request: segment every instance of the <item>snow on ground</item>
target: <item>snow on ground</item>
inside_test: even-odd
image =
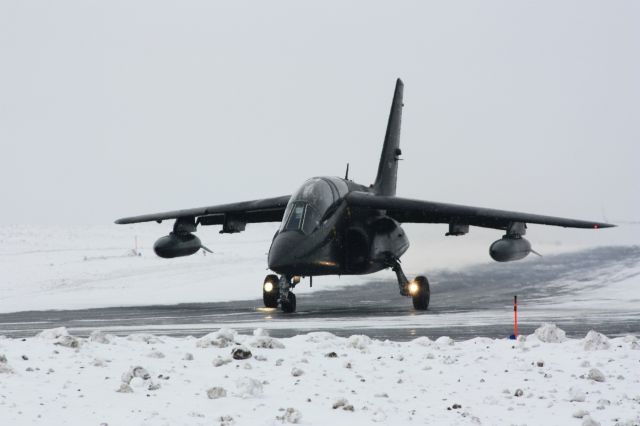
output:
[[[28,310],[61,309],[225,301],[261,298],[261,283],[267,273],[267,253],[278,224],[251,224],[243,234],[219,235],[217,227],[203,227],[197,232],[203,243],[214,251],[213,255],[198,254],[188,257],[167,260],[156,257],[151,248],[156,239],[169,233],[170,223],[127,226],[0,226],[0,313]],[[402,260],[408,276],[445,268],[454,269],[474,264],[492,262],[487,254],[490,243],[501,236],[499,231],[473,228],[470,234],[463,237],[444,237],[446,226],[406,225],[412,245]],[[633,244],[640,241],[639,227],[623,227],[596,231],[588,230],[570,230],[548,227],[531,227],[528,235],[536,249],[545,255],[599,245]],[[316,277],[312,290],[304,282],[295,290],[299,294],[341,286],[362,284],[373,278],[395,281],[394,274],[388,270],[377,274],[364,276]],[[141,256],[134,256],[132,252],[136,235]]]
[[[167,227],[154,224],[134,226],[41,227],[11,226],[0,227],[0,312],[11,312],[25,310],[62,309],[223,301],[261,298],[261,285],[267,272],[267,252],[277,224],[257,226],[253,231],[231,236],[219,234],[213,227],[201,229],[198,234],[205,244],[215,252],[204,256],[202,251],[192,256],[167,260],[157,257],[151,249],[155,240],[168,233]],[[323,288],[339,285],[340,281],[336,276],[323,281]],[[140,257],[133,254],[136,235],[138,239]]]
[[[640,425],[640,341],[633,336],[610,339],[592,330],[584,339],[567,339],[559,328],[549,324],[518,340],[478,338],[457,342],[445,336],[432,340],[424,336],[409,342],[378,341],[358,334],[344,339],[323,331],[274,340],[262,328],[247,336],[223,329],[199,338],[175,338],[145,334],[117,337],[95,331],[87,340],[70,336],[65,329],[46,330],[36,337],[25,339],[0,338],[0,420],[7,425],[39,424],[274,425],[289,423],[327,425],[389,424],[488,425],[516,424],[539,425]]]

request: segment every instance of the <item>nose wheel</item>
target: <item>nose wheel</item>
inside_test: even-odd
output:
[[[271,274],[266,276],[263,285],[263,298],[264,306],[270,308],[277,308],[279,299],[279,288],[278,284],[279,280],[276,275]]]
[[[281,309],[284,313],[292,313],[296,311],[296,295],[289,290],[296,285],[299,280],[299,277],[296,282],[290,277],[283,276],[279,277],[276,275],[271,274],[266,276],[263,285],[263,298],[264,306],[270,308],[277,308],[279,304]]]

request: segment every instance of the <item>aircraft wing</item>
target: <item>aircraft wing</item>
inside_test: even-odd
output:
[[[611,224],[592,221],[588,221],[492,209],[410,199],[392,196],[379,196],[363,192],[351,192],[346,197],[349,205],[355,207],[369,209],[385,210],[389,216],[402,223],[444,223],[460,225],[471,225],[481,227],[500,229],[507,229],[511,223],[518,222],[576,228],[603,228],[616,226]]]
[[[287,195],[278,197],[217,205],[213,206],[173,211],[122,218],[115,221],[116,224],[126,224],[155,221],[160,222],[164,220],[175,219],[188,219],[193,220],[197,218],[197,223],[203,225],[216,225],[228,223],[230,218],[236,221],[244,223],[273,222],[281,221],[290,196]]]

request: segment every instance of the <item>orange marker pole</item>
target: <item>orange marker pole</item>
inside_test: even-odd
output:
[[[517,340],[518,334],[518,328],[517,309],[517,296],[518,295],[514,296],[514,335]]]

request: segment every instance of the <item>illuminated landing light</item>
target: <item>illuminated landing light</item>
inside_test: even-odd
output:
[[[419,291],[419,286],[415,281],[411,281],[408,286],[408,290],[411,295],[416,295]]]
[[[264,291],[268,293],[272,291],[274,287],[272,282],[267,282],[265,283],[264,284]]]
[[[593,228],[595,229],[599,229],[599,225],[598,224],[594,224]]]

